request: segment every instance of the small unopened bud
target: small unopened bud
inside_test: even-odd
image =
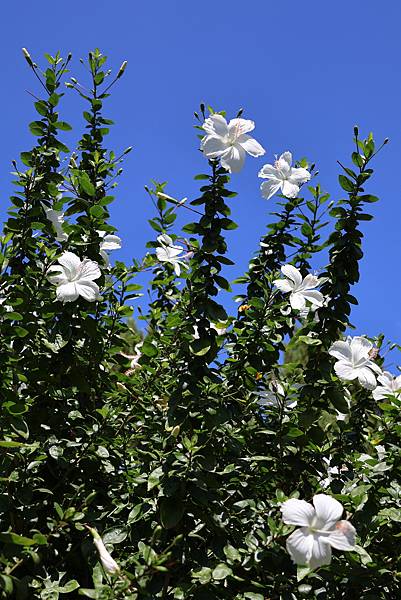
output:
[[[104,569],[107,573],[112,574],[118,575],[120,572],[120,568],[116,562],[107,550],[97,530],[86,525],[86,528],[89,530],[93,537],[93,540],[98,552],[100,560]]]
[[[124,391],[129,392],[128,388],[122,383],[121,382],[117,382],[116,385],[119,389]]]
[[[358,126],[355,125],[354,128],[354,136],[357,137],[358,137],[359,133],[359,129]]]
[[[385,138],[385,141],[384,139],[383,145],[385,145],[389,142],[389,138]]]
[[[22,48],[22,51],[26,60],[30,66],[33,66],[33,62],[29,53],[26,48]]]
[[[129,147],[125,149],[123,153],[124,155],[127,154],[132,151],[133,148],[134,147],[130,146]]]
[[[180,430],[180,426],[178,425],[177,425],[172,429],[171,433],[171,437],[172,436],[176,438],[179,434]]]
[[[123,74],[126,68],[127,64],[128,61],[126,59],[121,65],[117,75],[117,79],[121,77]]]

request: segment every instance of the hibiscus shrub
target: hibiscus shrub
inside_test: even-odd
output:
[[[255,124],[240,115],[227,123],[224,112],[196,112],[206,173],[195,176],[201,183],[199,196],[190,201],[171,198],[161,183],[147,189],[156,213],[150,224],[155,233],[145,257],[128,266],[108,255],[122,244],[108,218],[111,196],[126,151],[116,155],[103,142],[112,122],[102,114],[110,90],[125,71],[125,62],[114,77],[105,68],[106,58],[97,50],[88,55],[90,82],[83,87],[72,77],[66,85],[82,99],[85,130],[72,154],[61,139],[70,127],[60,116],[65,78],[71,57],[47,56],[48,66],[42,71],[24,49],[25,59],[38,79],[37,119],[29,125],[37,143],[15,165],[16,189],[1,241],[0,314],[1,405],[0,584],[2,598],[135,598],[259,600],[309,598],[399,598],[401,586],[400,378],[385,370],[389,351],[399,348],[379,338],[350,337],[351,287],[359,278],[358,264],[362,256],[360,223],[371,218],[364,207],[378,199],[365,190],[373,173],[371,163],[378,150],[371,134],[363,140],[355,127],[352,158],[340,175],[341,199],[331,200],[316,182],[314,167],[304,160],[293,165],[289,151],[260,169],[262,196],[277,196],[276,207],[246,274],[237,278],[237,314],[227,315],[233,270],[224,233],[237,227],[230,217],[230,172],[237,178],[246,154],[260,158],[266,151],[250,134]],[[179,208],[194,219],[179,232],[172,231]],[[151,300],[145,310],[136,298],[146,276]],[[131,317],[145,323],[142,334]]]

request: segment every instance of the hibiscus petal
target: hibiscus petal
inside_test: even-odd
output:
[[[320,283],[319,278],[311,274],[307,274],[302,283],[301,288],[304,290],[308,290],[316,288]]]
[[[221,165],[231,173],[236,173],[240,172],[243,167],[245,159],[245,151],[240,145],[236,144],[228,149],[226,151],[221,157]]]
[[[280,291],[285,293],[293,291],[294,285],[292,282],[287,279],[281,279],[279,280],[274,280],[273,283]]]
[[[49,273],[55,273],[51,275],[48,275],[48,278],[49,282],[55,285],[58,285],[63,283],[67,283],[69,281],[64,269],[65,268],[60,265],[56,265],[49,267],[48,272]]]
[[[297,287],[301,285],[302,281],[302,276],[300,272],[297,268],[290,264],[286,264],[281,267],[281,272],[289,279],[293,281],[295,286]]]
[[[297,184],[298,186],[310,180],[311,176],[310,172],[307,169],[303,168],[293,168],[291,169],[290,180],[291,182]]]
[[[286,179],[290,176],[291,170],[292,155],[291,153],[287,151],[282,154],[281,155],[275,162],[275,166],[280,171],[282,178]]]
[[[332,554],[330,545],[326,542],[327,538],[318,535],[314,535],[314,541],[312,551],[312,555],[309,561],[309,568],[315,569],[321,566],[330,564]]]
[[[222,115],[218,114],[213,114],[204,121],[203,128],[208,135],[219,137],[223,137],[228,135],[228,128],[226,119]]]
[[[334,548],[340,550],[353,550],[355,546],[355,539],[356,531],[352,524],[345,520],[341,520],[336,523],[335,528],[332,532],[330,532],[326,539],[329,544]]]
[[[68,234],[64,232],[61,226],[59,225],[57,228],[55,225],[56,235],[56,241],[61,242],[68,240]]]
[[[368,365],[370,369],[374,371],[377,375],[381,375],[382,373],[382,371],[380,367],[373,361],[371,360],[370,359],[366,365],[367,367]]]
[[[73,253],[66,251],[61,256],[57,261],[65,268],[66,274],[69,280],[70,280],[77,276],[81,263],[81,261],[79,257]]]
[[[312,522],[315,515],[315,511],[312,505],[304,500],[292,498],[283,503],[280,509],[282,513],[282,518],[285,523],[290,525],[307,526],[311,525]]]
[[[90,302],[93,302],[99,299],[99,288],[97,284],[92,281],[88,280],[80,280],[75,284],[78,293],[86,300]]]
[[[89,259],[84,259],[82,262],[79,274],[79,280],[83,279],[88,280],[93,280],[98,279],[101,275],[101,271],[99,267],[98,263]]]
[[[391,390],[391,386],[393,381],[393,377],[391,373],[387,371],[383,371],[379,377],[378,378],[378,382],[380,383],[389,390]]]
[[[103,236],[102,237],[102,241],[100,245],[101,250],[113,250],[120,249],[122,245],[121,239],[119,236],[111,234],[107,234]]]
[[[288,180],[284,180],[283,185],[282,191],[283,195],[287,197],[288,198],[296,198],[298,194],[299,190],[299,186],[292,182]]]
[[[369,351],[373,348],[373,344],[367,339],[361,336],[355,336],[351,341],[350,345],[351,345],[352,354],[354,362],[357,362],[363,358],[369,358]]]
[[[168,245],[172,245],[173,242],[171,237],[167,234],[163,233],[165,234],[158,235],[157,240],[160,244],[170,246]]]
[[[275,179],[280,180],[280,184],[282,181],[279,177],[279,172],[277,168],[270,164],[265,164],[260,170],[258,174],[258,177],[262,178]]]
[[[221,156],[227,149],[227,143],[220,138],[212,136],[207,136],[201,140],[201,149],[207,158],[217,158]]]
[[[242,135],[237,141],[247,153],[254,157],[258,157],[265,154],[265,149],[253,138],[247,135]]]
[[[387,395],[389,395],[388,389],[382,386],[378,386],[372,391],[372,395],[374,399],[374,400],[378,401],[385,400],[387,396]]]
[[[306,303],[305,300],[303,293],[299,292],[293,292],[290,297],[290,301],[291,307],[295,310],[300,310],[304,308]]]
[[[62,303],[75,301],[78,298],[79,294],[76,288],[75,282],[67,282],[69,283],[62,284],[57,287],[56,294],[57,299],[63,302]]]
[[[350,346],[347,342],[343,341],[335,341],[331,346],[328,351],[330,355],[340,360],[346,359],[350,361],[352,358],[352,354]]]
[[[307,565],[309,562],[312,555],[314,542],[313,536],[305,526],[293,532],[288,538],[286,542],[286,546],[287,550],[290,555],[293,562],[298,565]]]
[[[108,268],[110,264],[109,256],[108,256],[107,252],[101,249],[100,250],[100,254],[102,257],[104,266]]]
[[[273,196],[280,190],[282,185],[282,181],[280,180],[269,180],[271,181],[266,181],[261,184],[260,188],[262,193],[262,197],[268,200],[269,199]]]
[[[360,383],[365,389],[372,390],[376,387],[377,384],[375,376],[369,367],[360,367],[357,372],[357,376]]]
[[[334,368],[335,372],[339,378],[345,380],[349,381],[354,380],[358,377],[358,370],[356,369],[350,364],[345,361],[341,360],[335,363]]]
[[[236,138],[251,131],[256,127],[253,121],[240,118],[231,119],[228,125],[228,129],[230,137],[235,136]]]
[[[156,254],[158,261],[163,262],[169,260],[169,256],[167,253],[167,249],[163,247],[160,247],[156,248]]]
[[[290,167],[292,163],[292,153],[289,151],[285,151],[284,154],[283,152],[279,158],[279,161],[283,161],[288,165],[286,166]]]
[[[303,295],[305,299],[309,301],[313,304],[317,306],[322,306],[324,302],[324,297],[322,293],[320,291],[316,290],[307,290],[303,291],[298,292]]]
[[[337,521],[341,518],[344,509],[340,502],[330,496],[323,494],[318,494],[313,497],[313,504],[315,508],[318,523],[315,525],[317,529],[327,530],[332,529]]]

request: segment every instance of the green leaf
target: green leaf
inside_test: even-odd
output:
[[[207,354],[211,347],[211,341],[210,339],[206,337],[206,338],[194,339],[190,345],[190,349],[192,353],[198,356],[203,356]]]
[[[3,317],[4,319],[11,320],[21,320],[23,319],[23,315],[20,313],[12,311],[8,311]]]
[[[318,346],[322,344],[322,341],[319,339],[304,335],[302,335],[297,338],[299,341],[304,343],[308,345]]]
[[[126,292],[129,292],[141,290],[143,287],[142,285],[138,284],[128,284],[125,289],[126,289]]]
[[[17,448],[30,447],[30,444],[14,441],[0,440],[0,447],[9,448]]]
[[[20,546],[31,546],[35,544],[35,540],[16,534],[12,532],[8,532],[4,533],[0,533],[0,541],[3,541],[5,543],[12,544]]]
[[[227,558],[230,562],[238,561],[241,559],[241,555],[237,549],[232,546],[232,545],[229,544],[224,547],[224,553]]]
[[[353,192],[354,190],[355,184],[351,181],[345,176],[343,175],[339,175],[339,182],[341,186],[345,191],[349,192]]]
[[[128,535],[128,530],[124,527],[113,527],[113,528],[106,530],[102,535],[103,542],[109,544],[114,544],[112,545],[118,544],[122,542],[126,539]]]
[[[89,210],[90,214],[96,218],[101,218],[104,216],[105,212],[101,205],[93,205]]]
[[[150,342],[146,340],[145,340],[142,345],[141,349],[141,353],[149,357],[154,357],[158,355],[158,350],[156,346]]]
[[[72,128],[67,122],[62,121],[58,121],[54,123],[54,126],[58,129],[65,131],[69,131],[73,129]]]
[[[13,331],[15,332],[18,337],[24,337],[28,335],[29,331],[24,328],[19,326],[15,326],[14,328],[13,326]]]
[[[39,102],[35,102],[34,105],[38,113],[43,116],[46,116],[48,111],[48,106],[46,102],[44,101],[37,101]]]
[[[162,497],[159,502],[160,517],[162,526],[167,529],[170,529],[174,527],[180,522],[184,514],[184,506],[182,502],[176,498],[172,498]]]
[[[90,196],[94,196],[95,194],[95,187],[90,180],[88,173],[84,172],[79,175],[79,182],[80,186],[85,193]]]
[[[60,593],[69,593],[79,588],[80,587],[78,582],[75,580],[70,580],[70,581],[61,587],[57,588]]]
[[[48,100],[50,104],[54,107],[58,104],[60,97],[57,93],[52,93]]]
[[[158,467],[152,471],[149,475],[148,479],[147,490],[150,491],[159,484],[160,477],[162,476],[163,472],[163,471],[162,467]]]
[[[221,580],[225,579],[232,574],[232,570],[229,566],[224,563],[219,563],[213,570],[212,575],[213,579],[217,580]]]
[[[35,121],[31,123],[30,122],[29,128],[32,134],[36,136],[41,136],[45,135],[46,129],[44,124],[40,121]]]

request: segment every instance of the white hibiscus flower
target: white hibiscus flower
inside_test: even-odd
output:
[[[297,399],[291,396],[291,392],[289,388],[279,381],[275,380],[269,382],[268,389],[257,391],[258,401],[260,407],[279,407],[283,406],[290,409],[295,408],[297,404]],[[300,386],[294,385],[293,388],[296,388]]]
[[[93,282],[101,276],[101,271],[98,264],[94,261],[87,259],[80,260],[78,256],[71,252],[64,252],[58,260],[59,264],[50,267],[48,273],[52,273],[48,275],[49,282],[57,286],[56,293],[57,299],[63,302],[72,302],[76,300],[81,296],[90,303],[100,299],[98,284]]]
[[[329,354],[336,358],[337,361],[334,366],[334,370],[339,378],[346,381],[351,381],[357,379],[362,386],[367,389],[373,390],[377,386],[375,373],[381,375],[382,371],[378,365],[374,363],[371,359],[370,353],[373,348],[373,344],[365,338],[360,336],[352,337],[348,336],[346,340],[334,342],[329,349]]]
[[[182,260],[191,256],[192,256],[192,253],[185,253],[185,249],[181,246],[173,244],[172,238],[166,234],[162,234],[156,238],[160,245],[156,250],[157,259],[161,262],[166,262],[172,265],[177,276],[179,276],[181,272],[181,266],[187,268],[187,264]]]
[[[281,510],[284,524],[299,526],[287,539],[286,547],[294,563],[314,569],[331,562],[332,548],[351,552],[355,547],[355,529],[347,520],[340,520],[343,513],[343,507],[336,499],[324,494],[318,494],[313,497],[313,506],[304,500],[290,499],[283,503]]]
[[[52,224],[56,232],[56,240],[60,242],[68,240],[68,235],[64,231],[62,226],[64,222],[64,214],[62,211],[49,208],[42,202],[42,206],[45,212],[47,218]]]
[[[100,561],[105,571],[110,574],[117,575],[120,573],[120,567],[112,557],[106,548],[102,539],[96,529],[86,526],[92,535],[94,543],[98,552]]]
[[[121,249],[122,245],[122,241],[120,237],[116,235],[108,233],[102,230],[97,230],[97,233],[101,239],[100,248],[100,253],[103,259],[105,266],[109,266],[109,257],[107,252],[112,250]]]
[[[240,172],[244,164],[246,152],[255,158],[265,154],[265,150],[255,139],[247,134],[255,128],[254,121],[238,118],[233,119],[228,123],[222,115],[214,114],[207,118],[202,126],[206,133],[201,142],[201,150],[208,159],[220,159],[221,165],[231,173],[235,173]]]
[[[135,354],[131,355],[125,354],[126,353],[122,353],[120,354],[131,361],[130,366],[131,369],[135,369],[135,368],[139,367],[139,359],[141,358],[142,354],[140,350],[143,344],[143,341],[135,345],[134,350]]]
[[[300,186],[311,179],[311,175],[307,169],[303,168],[295,168],[291,166],[292,162],[292,152],[286,151],[275,161],[274,165],[268,164],[264,165],[257,176],[268,180],[261,184],[262,197],[269,199],[280,190],[285,197],[292,198],[296,198],[299,192]]]
[[[400,396],[401,390],[401,375],[394,377],[389,371],[385,371],[377,377],[379,384],[373,391],[373,398],[377,401],[381,401],[387,399],[388,396]]]
[[[305,309],[307,301],[320,308],[324,302],[324,298],[323,294],[315,289],[320,283],[319,278],[311,274],[306,275],[303,279],[299,270],[291,264],[281,266],[281,271],[286,278],[273,281],[275,286],[284,293],[290,292],[290,303],[292,308],[296,310]]]

